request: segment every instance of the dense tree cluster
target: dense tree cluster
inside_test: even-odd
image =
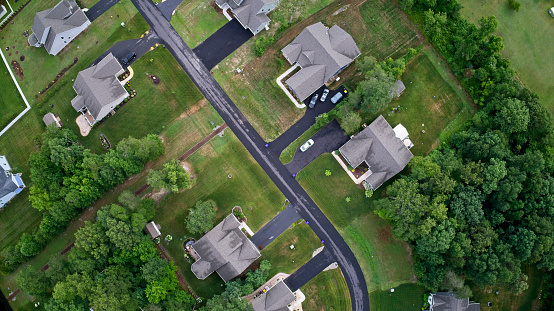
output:
[[[544,281],[542,289],[542,306],[541,310],[547,311],[549,310],[553,310],[554,308],[554,271],[550,270],[552,271],[547,272],[545,275]]]
[[[158,170],[150,170],[149,175],[148,173],[147,183],[155,189],[165,189],[175,193],[179,192],[179,190],[187,188],[191,186],[193,182],[189,175],[178,160],[174,160],[164,164],[162,169]]]
[[[206,302],[206,306],[201,309],[201,311],[225,311],[229,310],[238,311],[253,311],[253,307],[245,300],[240,299],[240,297],[251,294],[255,290],[261,286],[266,282],[271,265],[269,261],[264,260],[260,262],[260,266],[255,272],[249,271],[245,279],[246,280],[238,279],[234,280],[227,283],[224,293],[215,296]]]
[[[169,310],[174,311],[191,310],[195,303],[194,299],[179,288],[174,265],[160,258],[153,242],[143,232],[143,228],[148,220],[154,216],[154,202],[133,197],[129,192],[120,197],[120,204],[105,206],[97,212],[97,222],[87,222],[75,235],[75,245],[66,259],[58,258],[49,263],[49,269],[45,271],[38,271],[29,266],[17,275],[16,282],[22,290],[47,301],[44,308],[48,311],[77,310],[137,310],[141,308],[147,310]]]
[[[534,264],[539,268],[554,269],[554,154],[551,116],[539,102],[538,98],[516,80],[507,60],[503,59],[499,53],[502,48],[502,39],[494,35],[496,21],[494,17],[481,19],[479,28],[459,17],[459,4],[452,0],[418,0],[404,1],[404,5],[423,15],[428,36],[451,65],[471,94],[483,107],[462,128],[427,157],[415,157],[410,164],[410,173],[387,188],[387,197],[376,202],[376,213],[393,223],[396,236],[412,243],[414,247],[415,267],[419,282],[432,290],[445,289],[464,289],[458,278],[463,276],[482,286],[497,284],[507,286],[518,294],[527,288],[527,277],[521,270],[521,263]]]
[[[164,152],[164,147],[160,139],[154,135],[149,135],[142,139],[128,138],[123,140],[117,144],[116,148],[102,155],[95,154],[78,143],[76,135],[68,129],[59,129],[51,125],[42,136],[42,145],[39,152],[31,154],[29,161],[31,172],[30,178],[32,182],[29,198],[34,208],[43,212],[43,218],[39,227],[34,234],[23,234],[17,245],[6,248],[0,254],[0,271],[5,273],[13,271],[17,266],[28,258],[37,255],[46,243],[63,230],[68,223],[106,191],[121,183],[128,177],[141,171],[145,163],[156,158]]]

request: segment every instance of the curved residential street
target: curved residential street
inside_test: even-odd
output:
[[[134,5],[156,33],[181,66],[253,157],[268,175],[293,206],[297,208],[303,218],[309,221],[310,227],[324,243],[326,248],[339,265],[345,277],[350,293],[353,310],[360,311],[369,310],[369,298],[366,283],[361,269],[354,255],[345,241],[319,208],[274,154],[266,146],[264,141],[211,75],[209,71],[202,63],[195,53],[189,48],[151,0],[132,0]]]

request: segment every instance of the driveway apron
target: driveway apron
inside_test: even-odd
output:
[[[288,277],[284,282],[289,287],[292,292],[294,292],[299,289],[307,283],[321,272],[332,263],[336,261],[335,260],[330,252],[325,247],[322,251]]]
[[[198,57],[207,69],[210,70],[218,64],[252,37],[253,35],[251,31],[243,27],[237,19],[232,19],[203,42],[193,49],[193,51]]]
[[[262,249],[266,247],[295,222],[301,218],[300,214],[297,211],[291,203],[287,207],[276,216],[261,229],[252,236],[251,240],[257,247]]]
[[[167,0],[163,2],[158,4],[157,5],[158,9],[162,12],[163,16],[169,21],[170,21],[173,13],[179,5],[184,0]]]
[[[323,153],[330,153],[338,149],[348,141],[349,137],[340,127],[338,121],[334,120],[321,129],[311,137],[315,144],[304,152],[301,152],[299,146],[297,149],[293,160],[284,166],[292,173],[296,174]]]

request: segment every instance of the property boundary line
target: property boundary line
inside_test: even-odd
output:
[[[0,137],[9,129],[24,115],[28,112],[31,108],[13,73],[13,72],[3,53],[0,48],[0,54],[15,84],[23,100],[27,107],[13,120],[3,129],[0,132]],[[13,9],[12,12],[13,14]]]

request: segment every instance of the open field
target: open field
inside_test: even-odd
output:
[[[222,13],[218,13],[214,8],[215,2],[206,0],[193,0],[182,3],[177,9],[171,20],[171,24],[180,35],[189,47],[193,48],[195,47],[205,40],[218,29],[225,25],[228,21]]]
[[[25,104],[10,75],[7,68],[3,61],[0,60],[0,83],[1,87],[0,98],[0,131],[7,125],[19,114],[26,108]]]
[[[512,66],[521,82],[539,95],[540,100],[550,112],[554,114],[554,86],[551,82],[554,78],[554,63],[547,61],[554,46],[554,42],[548,39],[554,37],[554,19],[546,12],[553,5],[551,1],[539,0],[518,0],[521,5],[518,13],[509,8],[508,1],[498,0],[483,1],[475,0],[459,0],[463,7],[461,14],[471,22],[476,23],[481,17],[493,15],[497,17],[498,25],[497,34],[503,37],[504,50],[502,54],[512,62]]]
[[[473,295],[472,300],[479,302],[481,302],[481,306],[485,305],[489,301],[493,303],[492,307],[487,307],[487,310],[496,311],[520,311],[537,310],[536,307],[538,300],[541,295],[540,288],[544,276],[543,272],[531,266],[523,266],[523,272],[529,277],[528,282],[529,288],[520,295],[514,295],[509,292],[509,289],[500,287],[486,287],[485,289],[475,286],[472,287]],[[491,289],[490,293],[485,292]]]
[[[300,289],[305,294],[306,299],[302,304],[302,309],[308,311],[347,311],[352,310],[348,288],[340,268],[326,271],[319,274]]]

